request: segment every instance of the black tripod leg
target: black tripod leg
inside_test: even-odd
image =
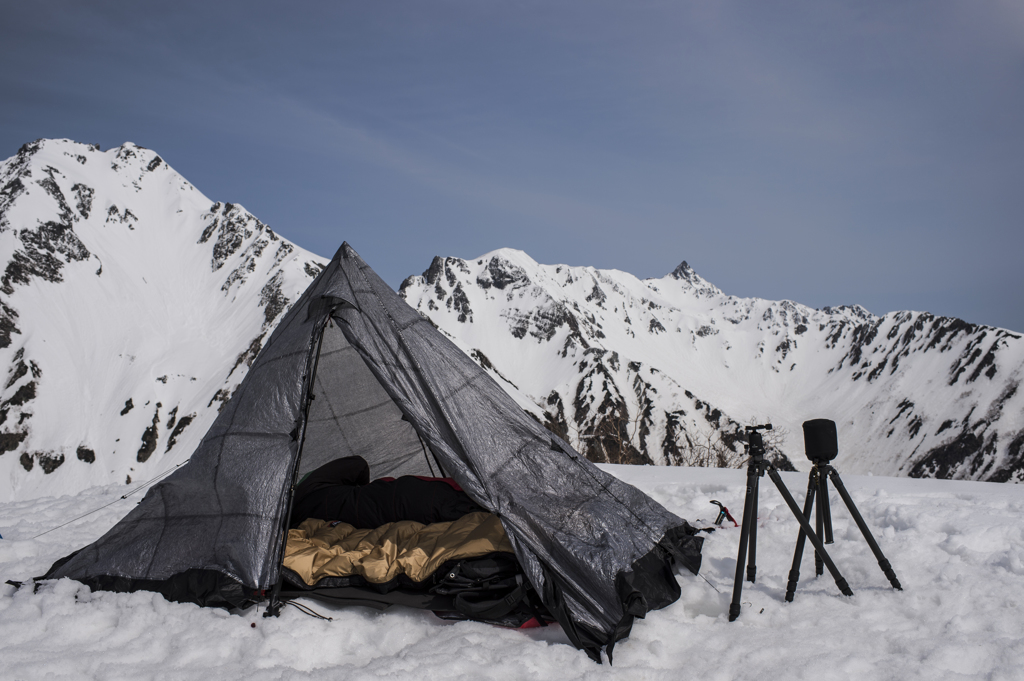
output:
[[[750,515],[756,515],[756,511],[752,510],[757,506],[757,467],[752,465],[748,467],[747,483],[744,504],[744,508],[736,567],[733,596],[729,612],[729,622],[735,621],[740,613],[740,602],[743,580],[743,568],[747,553],[748,541],[750,537]]]
[[[799,533],[796,545],[793,562],[789,578],[785,600],[792,603],[799,578],[800,566],[802,559],[806,536],[802,528]],[[804,518],[809,520],[814,501],[816,486],[813,471],[809,476],[808,486],[803,513]]]
[[[818,501],[816,508],[816,532],[819,539],[824,536],[823,534],[825,525],[824,520],[824,513],[827,506],[827,487],[823,487],[823,483],[826,479],[819,468],[816,465],[814,473],[818,489],[817,491]],[[823,562],[821,556],[815,553],[815,573],[817,577],[823,575]]]
[[[898,590],[903,590],[890,564],[873,538],[866,524],[842,482],[836,470],[832,469],[829,476],[843,500],[876,558],[881,569],[894,588]]]
[[[797,519],[806,535],[825,564],[843,595],[852,596],[853,592],[827,553],[819,538],[813,531],[807,519],[801,513],[794,499],[775,468],[769,465],[767,472],[783,497],[793,514]]]
[[[759,484],[760,476],[754,476],[754,503],[749,521],[750,533],[746,579],[752,583],[755,583],[756,567],[756,550],[757,528],[757,502],[759,494]]]
[[[828,479],[826,474],[832,467],[826,466],[821,470],[819,470],[819,485],[818,502],[822,512],[824,533],[819,535],[825,545],[834,544],[828,487]]]

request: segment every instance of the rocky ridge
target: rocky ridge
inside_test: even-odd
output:
[[[771,440],[780,462],[806,468],[800,423],[811,418],[831,418],[838,423],[844,472],[1018,482],[1024,480],[1024,397],[1019,390],[1024,362],[1022,334],[922,312],[896,312],[877,317],[858,305],[815,310],[793,302],[729,296],[701,277],[685,262],[664,278],[642,280],[621,271],[539,264],[520,251],[504,249],[474,259],[436,258],[422,275],[410,277],[402,284],[401,295],[511,390],[520,392],[523,406],[595,461],[613,463],[739,465],[743,452],[735,434],[743,424],[771,419],[778,427]]]

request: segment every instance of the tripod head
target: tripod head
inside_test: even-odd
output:
[[[747,438],[747,448],[750,455],[755,458],[763,457],[765,450],[763,438],[759,431],[765,430],[765,431],[774,429],[771,423],[759,425],[746,426],[745,430]]]
[[[837,432],[835,421],[827,419],[816,419],[807,421],[802,424],[805,444],[805,454],[812,463],[819,464],[826,464],[833,460],[838,455]]]

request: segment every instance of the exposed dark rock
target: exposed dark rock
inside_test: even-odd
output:
[[[23,453],[20,457],[20,462],[24,469],[29,472],[33,469],[34,465],[34,458],[27,453]]]
[[[439,256],[435,256],[432,260],[430,266],[422,274],[428,285],[434,285],[440,280],[443,273],[444,265],[444,259]]]
[[[36,397],[36,385],[35,381],[30,381],[19,388],[11,398],[3,402],[3,407],[17,406],[21,406]]]
[[[685,415],[685,411],[679,410],[670,412],[666,411],[665,416],[666,423],[665,430],[665,434],[661,445],[662,451],[666,458],[666,462],[672,465],[686,465],[685,457],[679,441],[681,437],[685,438],[685,430],[680,422],[680,417]]]
[[[12,341],[12,334],[22,332],[17,328],[15,320],[19,317],[18,313],[5,302],[0,299],[0,348],[5,348],[10,346]]]
[[[422,277],[415,275],[411,275],[404,280],[403,280],[399,287],[398,294],[403,300],[407,300],[407,296],[406,291],[411,287],[418,283],[418,282]]]
[[[38,453],[35,455],[44,473],[49,474],[53,472],[65,462],[65,456],[61,453],[57,453],[46,452],[42,453]]]
[[[685,281],[692,285],[697,283],[698,281],[696,273],[688,264],[684,259],[674,270],[670,275],[675,279]]]
[[[112,205],[108,209],[107,213],[106,224],[122,224],[127,225],[130,230],[134,230],[133,223],[137,222],[138,218],[132,213],[130,209],[126,208],[123,213],[119,211],[116,205]]]
[[[159,410],[162,404],[158,402],[156,406],[152,423],[144,432],[141,439],[142,443],[137,455],[137,461],[141,463],[147,461],[155,450],[157,445],[159,420]]]
[[[134,406],[132,398],[128,398],[130,399],[126,400],[124,408],[121,410],[120,415],[126,415]]]
[[[1024,483],[1024,430],[1020,430],[1011,441],[1007,450],[1007,455],[1000,468],[989,476],[988,480],[992,482],[1009,482]]]
[[[208,403],[208,407],[212,406],[215,402],[220,402],[218,408],[218,412],[222,411],[230,399],[233,393],[234,392],[226,388],[222,388],[217,391]]]
[[[599,284],[595,281],[591,293],[586,298],[587,302],[592,302],[598,306],[603,308],[606,300],[607,300],[607,296],[601,288]]]
[[[774,449],[773,451],[769,452],[767,457],[776,468],[781,471],[796,472],[797,470],[791,460],[782,452]]]
[[[91,212],[93,200],[96,191],[92,188],[81,184],[75,184],[72,189],[76,196],[76,208],[83,218],[88,219]]]
[[[15,285],[27,285],[35,276],[50,282],[64,281],[60,271],[66,262],[86,260],[92,255],[74,233],[69,223],[46,222],[33,230],[26,229],[19,232],[22,248],[15,251],[0,280],[0,291],[9,295],[13,293]]]
[[[916,462],[908,473],[910,477],[920,478],[929,477],[950,479],[967,464],[974,459],[986,449],[986,441],[970,431],[964,431],[954,439],[938,447],[934,448]]]
[[[247,367],[251,367],[253,362],[262,348],[262,342],[266,335],[265,331],[252,340],[250,344],[237,358],[228,375],[232,374],[244,362]]]
[[[186,416],[184,416],[179,420],[168,438],[168,442],[165,451],[169,452],[176,443],[177,439],[185,429],[189,426],[196,416],[197,414],[193,413]]]
[[[16,162],[9,175],[10,179],[0,189],[0,232],[5,231],[10,225],[7,216],[8,209],[15,199],[25,192],[26,188],[23,178],[27,179],[31,174],[27,167],[27,162],[20,164]]]
[[[503,290],[509,287],[514,288],[518,288],[529,284],[530,281],[524,269],[496,256],[489,261],[487,268],[487,272],[490,276],[490,283],[495,289]]]
[[[323,271],[324,265],[314,262],[306,262],[304,265],[304,272],[312,278],[316,278]]]
[[[21,432],[7,433],[0,433],[0,455],[1,455],[7,452],[16,450],[26,438],[28,434],[27,432]]]
[[[570,438],[569,429],[565,414],[564,405],[561,398],[556,391],[552,391],[549,395],[546,401],[547,407],[544,411],[545,420],[543,424],[548,430],[567,442]]]
[[[281,288],[284,276],[283,271],[279,270],[264,286],[261,290],[260,300],[260,304],[264,309],[264,329],[270,328],[279,315],[287,308],[289,301],[287,297],[283,294]]]
[[[95,462],[95,452],[91,449],[80,444],[76,451],[77,458],[80,460],[90,464]]]
[[[28,366],[22,359],[24,351],[23,347],[16,354],[14,360],[14,370],[10,372],[8,379],[4,387],[4,391],[9,388],[28,373]]]
[[[582,445],[581,453],[590,460],[599,463],[648,464],[654,463],[649,455],[634,446],[633,441],[645,418],[643,414],[631,418],[627,406],[615,387],[613,379],[601,358],[605,351],[589,350],[596,360],[577,384],[574,405],[576,425]],[[599,382],[603,389],[596,393],[603,397],[601,403],[595,406],[593,386]]]
[[[897,414],[889,421],[890,426],[899,418],[908,410],[912,412],[915,406],[913,402],[905,398],[897,405],[898,410]]]
[[[278,267],[294,251],[294,247],[292,244],[282,241],[278,246],[273,259],[273,266]],[[267,232],[271,239],[271,241],[275,241],[278,239],[268,227]]]
[[[456,284],[451,297],[448,300],[448,307],[459,313],[458,318],[459,322],[468,322],[472,323],[473,319],[469,301],[467,296],[460,284]]]
[[[212,205],[208,215],[211,220],[201,235],[198,243],[206,243],[216,234],[217,238],[214,244],[211,263],[214,271],[219,270],[231,256],[238,252],[244,243],[258,233],[263,234],[269,231],[264,224],[250,214],[229,203],[224,204],[217,202]],[[262,245],[258,250],[262,252]]]
[[[47,176],[36,182],[58,205],[60,223],[69,224],[75,219],[63,193],[60,188],[55,178],[55,175],[62,175],[57,169],[51,166],[47,166],[43,172]]]

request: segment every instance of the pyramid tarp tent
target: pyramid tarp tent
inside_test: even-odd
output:
[[[599,469],[517,406],[494,380],[384,283],[346,243],[274,330],[244,379],[186,465],[152,488],[131,512],[99,540],[55,564],[46,578],[69,577],[103,590],[157,590],[172,600],[241,608],[264,599],[281,577],[292,489],[300,476],[338,457],[357,454],[368,460],[374,477],[412,475],[452,477],[478,504],[499,517],[527,578],[574,644],[599,658],[601,648],[629,634],[633,619],[679,598],[674,567],[699,568],[701,541],[688,524],[635,488]]]

